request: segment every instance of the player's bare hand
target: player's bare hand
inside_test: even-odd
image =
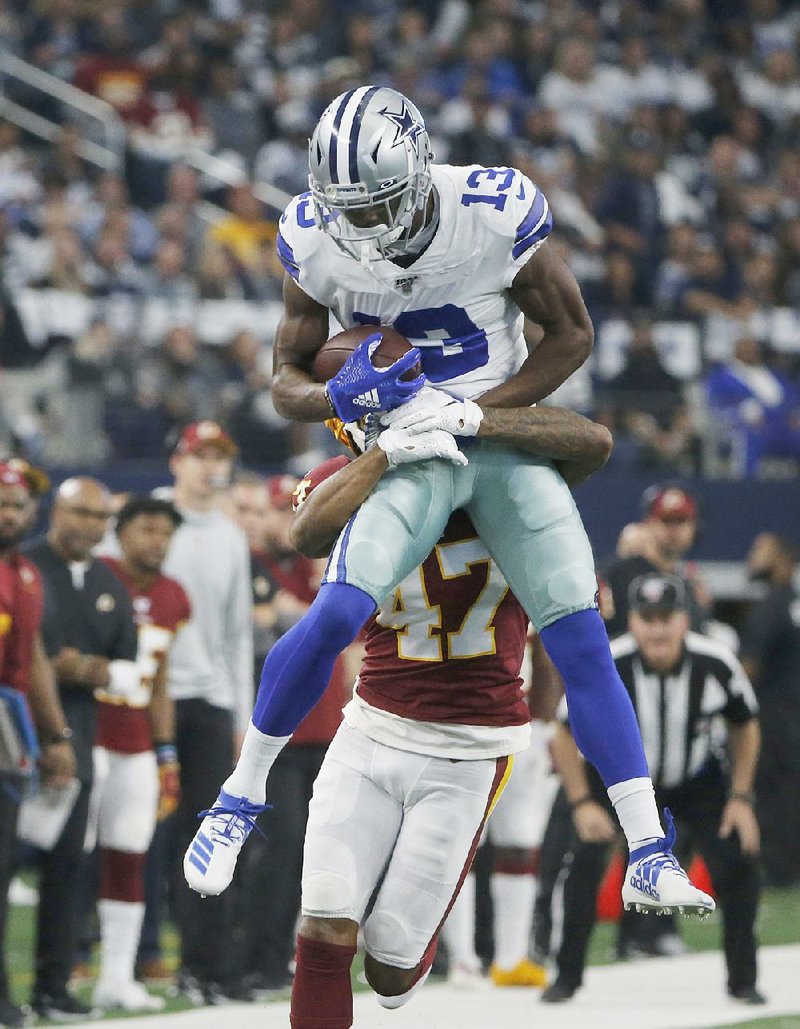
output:
[[[407,430],[385,429],[378,438],[377,444],[386,454],[390,467],[435,458],[445,459],[457,465],[465,466],[468,462],[467,458],[459,449],[453,436],[443,431],[436,431],[414,436]]]
[[[75,776],[76,770],[76,759],[74,749],[68,740],[53,743],[45,747],[39,760],[39,769],[44,784],[50,786],[61,789],[66,788]]]
[[[606,843],[612,841],[616,833],[616,826],[609,814],[599,803],[590,800],[580,804],[573,809],[572,815],[575,828],[580,840],[587,843]]]
[[[747,800],[735,797],[731,797],[726,804],[723,813],[718,834],[722,838],[728,838],[734,831],[738,834],[741,848],[743,853],[752,855],[758,854],[760,849],[760,831],[753,807]]]

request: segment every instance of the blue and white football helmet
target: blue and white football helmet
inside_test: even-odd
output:
[[[430,164],[433,156],[423,118],[414,104],[394,89],[377,86],[363,86],[342,94],[331,103],[322,115],[309,142],[309,180],[317,223],[345,253],[363,262],[374,261],[402,254],[410,236],[415,212],[424,209],[431,187]],[[366,225],[362,214],[369,209],[380,210],[380,221]]]

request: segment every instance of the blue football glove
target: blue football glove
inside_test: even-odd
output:
[[[423,373],[410,381],[401,381],[400,377],[420,361],[420,351],[414,347],[387,368],[377,368],[372,364],[371,355],[377,348],[382,338],[381,333],[375,333],[365,339],[351,355],[337,374],[326,382],[326,391],[332,407],[338,417],[345,422],[355,421],[370,412],[392,410],[414,397],[427,381]]]

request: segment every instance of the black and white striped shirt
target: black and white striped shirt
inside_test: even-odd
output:
[[[612,641],[611,649],[617,668],[633,702],[640,728],[651,776],[656,787],[664,789],[678,786],[698,774],[712,761],[723,760],[726,736],[726,723],[741,724],[757,715],[758,707],[754,691],[736,655],[720,642],[690,631],[686,636],[684,658],[680,665],[668,674],[662,674],[645,667],[634,636],[630,632]]]

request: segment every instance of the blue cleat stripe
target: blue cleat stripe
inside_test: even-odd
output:
[[[200,843],[211,852],[213,851],[213,843],[205,835],[202,831],[198,831],[195,838],[195,841]]]
[[[208,866],[200,862],[194,854],[190,854],[188,859],[189,863],[199,870],[202,875],[207,874]]]

